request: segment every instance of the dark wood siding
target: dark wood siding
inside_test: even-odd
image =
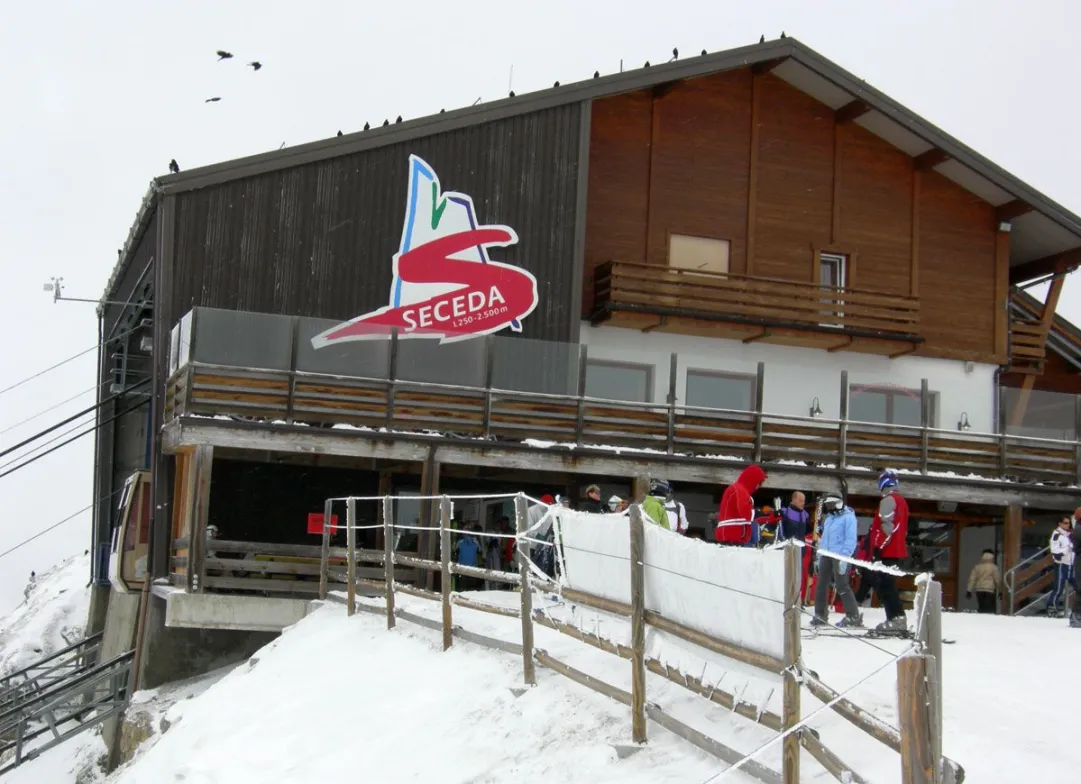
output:
[[[1006,360],[995,353],[994,320],[996,309],[993,207],[936,173],[920,174],[919,225],[913,226],[914,159],[855,123],[837,125],[833,111],[771,74],[757,77],[757,156],[752,165],[752,118],[756,101],[750,68],[683,82],[666,91],[642,91],[593,102],[582,312],[591,311],[593,268],[609,260],[667,264],[667,237],[670,231],[730,239],[730,272],[745,273],[748,248],[753,248],[751,272],[753,276],[811,282],[814,275],[815,250],[832,250],[852,256],[850,287],[921,297],[920,332],[925,339],[917,354],[995,362]],[[913,258],[919,274],[913,281]]]
[[[418,154],[435,168],[444,190],[457,190],[472,196],[481,222],[507,224],[519,234],[519,244],[491,255],[531,271],[538,278],[540,299],[537,309],[524,321],[524,336],[557,340],[573,339],[578,335],[574,248],[580,107],[572,104],[286,170],[247,178],[178,195],[169,323],[195,306],[347,319],[388,303],[392,274],[391,258],[398,248],[406,203],[409,153]]]

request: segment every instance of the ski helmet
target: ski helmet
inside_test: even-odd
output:
[[[667,480],[656,478],[658,479],[651,479],[649,489],[649,495],[663,498],[668,496],[671,491],[670,485]]]
[[[823,509],[827,512],[836,512],[841,511],[844,507],[844,500],[839,493],[831,492],[826,494],[823,500]]]
[[[885,470],[880,475],[878,479],[878,487],[881,493],[888,489],[895,488],[900,484],[896,473],[892,470]]]

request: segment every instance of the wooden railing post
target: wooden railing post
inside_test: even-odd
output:
[[[349,497],[346,502],[347,506],[346,524],[347,544],[347,613],[350,617],[355,614],[356,606],[356,506],[354,497]]]
[[[536,681],[535,676],[533,628],[529,560],[529,547],[522,537],[528,526],[528,512],[527,499],[519,492],[515,500],[516,526],[518,537],[516,544],[520,584],[522,635],[523,672],[525,685],[534,685]]]
[[[575,434],[576,438],[576,444],[582,447],[584,440],[585,397],[588,357],[588,347],[585,345],[581,345],[579,349],[580,353],[577,392],[577,410]]]
[[[764,391],[764,375],[765,363],[760,361],[757,366],[755,397],[754,438],[753,455],[753,462],[757,463],[761,462],[762,457],[763,423]]]
[[[898,708],[901,742],[902,784],[934,784],[934,772],[935,766],[932,756],[930,695],[928,691],[928,681],[929,669],[933,668],[933,658],[925,655],[912,654],[897,660]]]
[[[391,497],[387,495],[383,498],[384,554],[385,595],[386,611],[387,630],[394,628],[395,624],[394,605],[395,605],[394,586],[395,563],[394,550],[393,510]]]
[[[485,341],[486,360],[485,375],[485,394],[483,416],[483,435],[486,439],[490,437],[491,429],[492,391],[494,369],[495,339],[495,335],[487,335]]]
[[[678,363],[678,354],[674,351],[671,355],[668,398],[667,423],[667,435],[666,442],[668,455],[674,453],[675,417],[676,407]]]
[[[329,499],[324,503],[323,525],[321,543],[319,598],[323,600],[327,599],[329,576],[329,560],[331,533],[333,501]]]
[[[847,467],[847,440],[849,413],[849,403],[848,374],[847,370],[841,370],[840,406],[840,420],[838,440],[838,459],[837,463],[838,469],[843,470]]]
[[[451,560],[451,503],[449,498],[445,495],[440,498],[440,524],[442,623],[443,647],[444,651],[450,648],[453,642],[452,609],[451,600],[452,585]]]
[[[785,547],[784,558],[785,589],[784,598],[784,658],[782,720],[782,729],[788,730],[796,726],[801,718],[801,689],[798,674],[801,652],[800,609],[801,559],[802,548],[790,541]],[[800,733],[794,730],[782,740],[782,777],[784,784],[800,784]]]
[[[925,378],[921,380],[921,417],[920,446],[920,469],[921,473],[926,475],[929,469],[928,465],[929,461],[929,433],[928,429],[931,425],[930,406],[931,400],[929,390],[928,380]]]
[[[286,417],[286,421],[291,424],[294,422],[294,400],[295,402],[297,360],[299,336],[299,317],[291,317],[292,322],[288,390]]]
[[[645,535],[642,507],[636,502],[630,506],[630,539],[631,601],[632,614],[631,618],[632,708],[632,738],[635,743],[645,743],[647,739],[645,705],[646,701],[644,567],[644,545]]]

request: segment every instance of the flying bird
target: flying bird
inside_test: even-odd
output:
[[[218,55],[218,60],[219,62],[226,59],[231,59],[233,56],[233,54],[227,51],[223,50],[217,50],[216,54]]]
[[[169,163],[169,171],[174,174],[179,173],[180,169],[175,159],[171,159]]]
[[[205,103],[216,102],[220,101],[222,99],[219,97],[212,97],[205,100]]]
[[[259,61],[253,61],[249,63],[248,62],[248,66],[252,67],[253,71],[257,71],[261,69],[262,65]]]

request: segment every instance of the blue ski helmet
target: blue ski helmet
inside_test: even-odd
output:
[[[900,484],[896,473],[892,470],[885,470],[880,475],[878,479],[878,487],[881,493],[882,492],[890,488],[895,488]]]

